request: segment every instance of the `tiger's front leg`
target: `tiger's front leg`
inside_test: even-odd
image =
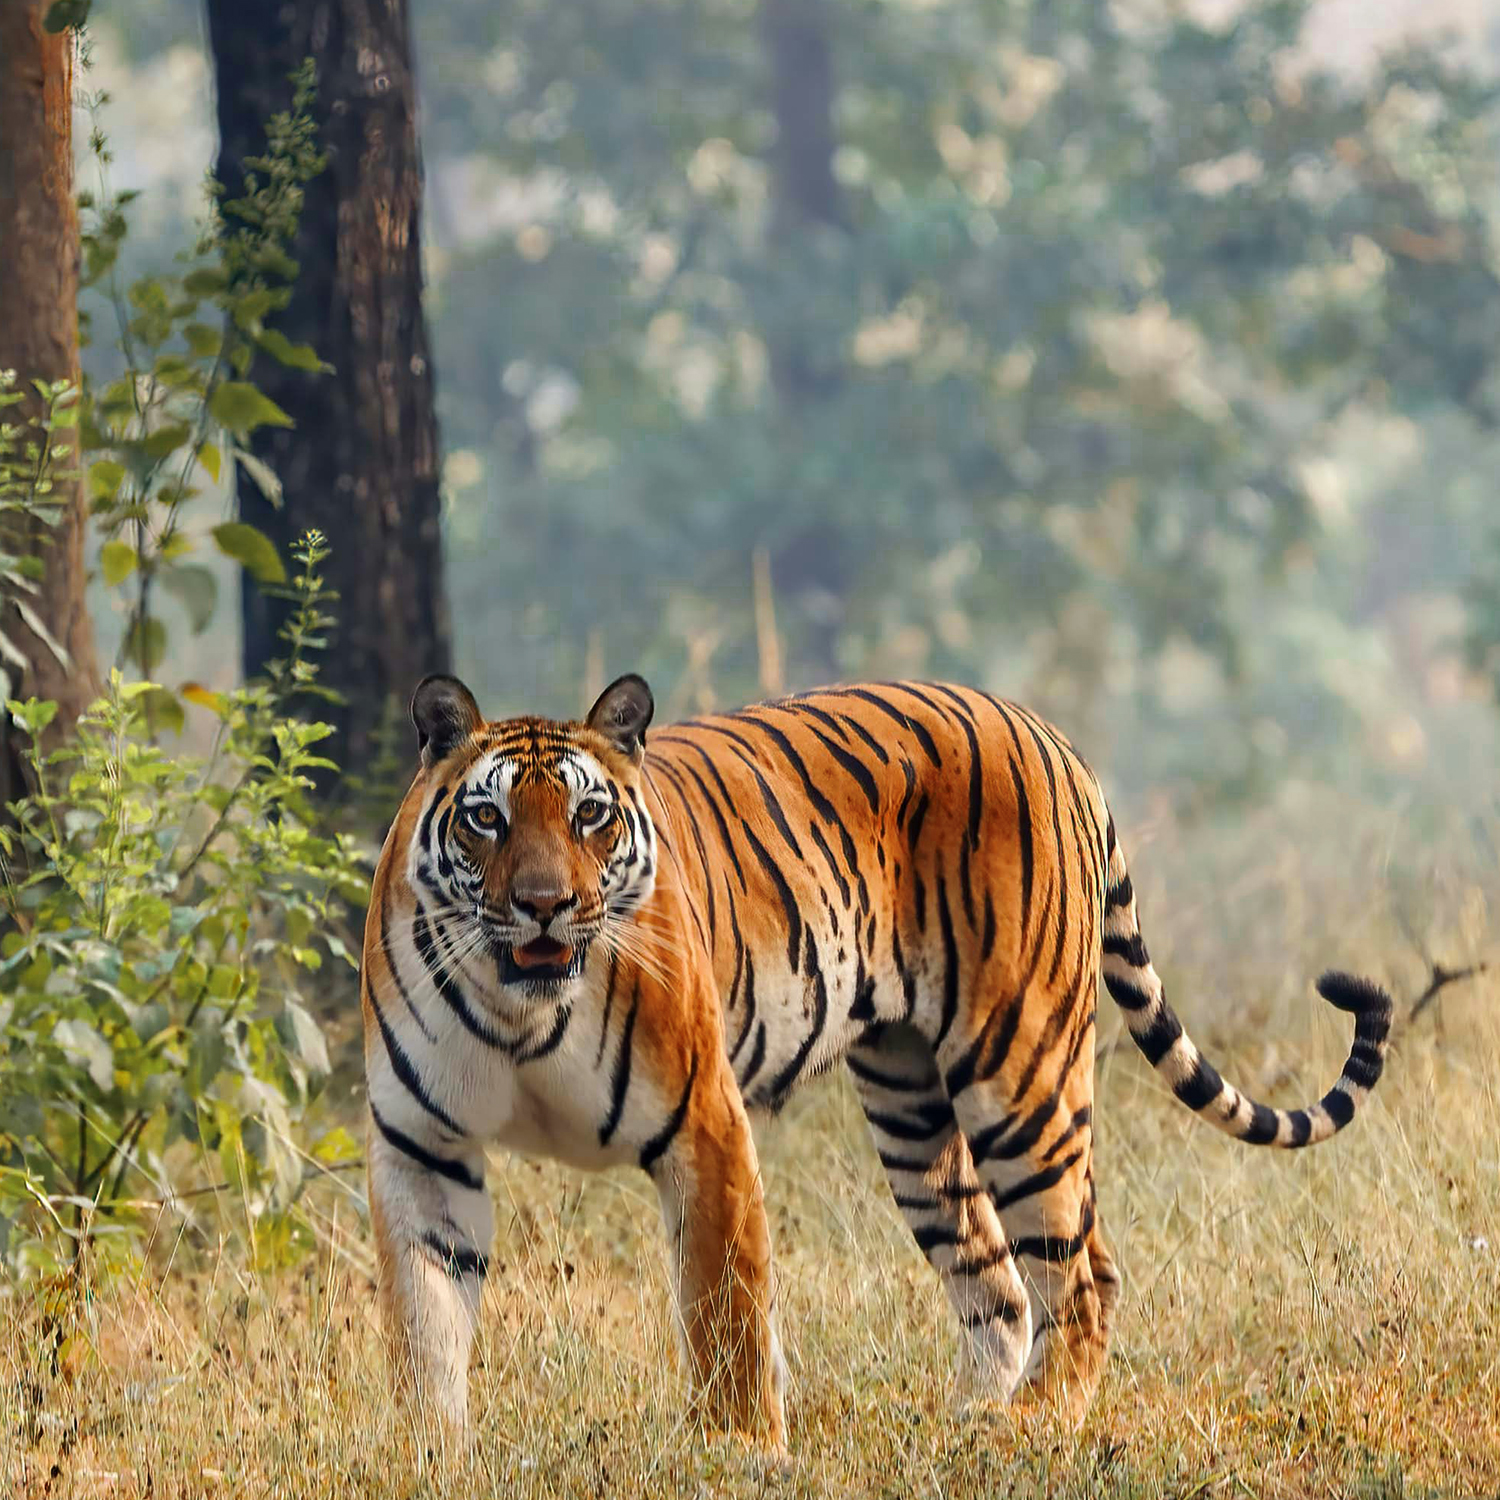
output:
[[[757,1154],[739,1089],[720,1046],[691,1064],[692,1076],[674,1132],[666,1130],[642,1150],[642,1161],[657,1187],[669,1241],[681,1334],[689,1361],[698,1413],[710,1428],[744,1433],[784,1452],[785,1366],[775,1326],[775,1291],[770,1241]]]
[[[370,1207],[377,1253],[377,1283],[389,1355],[399,1388],[458,1430],[467,1424],[469,1358],[493,1233],[493,1206],[483,1183],[484,1159],[478,1147],[438,1154],[376,1117],[369,1128],[367,1153]]]

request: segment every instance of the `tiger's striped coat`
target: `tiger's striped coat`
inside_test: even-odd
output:
[[[381,1291],[394,1352],[438,1410],[459,1423],[466,1417],[467,1361],[493,1227],[482,1153],[491,1142],[593,1168],[629,1163],[648,1171],[661,1196],[686,1351],[705,1418],[784,1442],[783,1365],[776,1332],[770,1246],[748,1110],[777,1110],[800,1084],[843,1063],[851,1070],[896,1201],[962,1319],[976,1377],[1002,1400],[1024,1385],[1080,1416],[1099,1378],[1120,1280],[1098,1224],[1092,1169],[1095,1010],[1102,978],[1140,1047],[1181,1101],[1231,1136],[1289,1148],[1323,1141],[1345,1125],[1381,1073],[1391,1002],[1375,985],[1333,973],[1319,981],[1324,998],[1356,1015],[1355,1043],[1342,1075],[1317,1105],[1286,1112],[1251,1101],[1222,1079],[1183,1032],[1147,954],[1123,853],[1097,781],[1059,732],[1020,707],[976,691],[917,682],[836,688],[670,727],[645,738],[653,706],[644,682],[627,676],[608,689],[582,724],[527,718],[488,722],[455,679],[427,679],[413,701],[423,763],[387,837],[372,890],[362,971],[371,1131],[369,1176]]]

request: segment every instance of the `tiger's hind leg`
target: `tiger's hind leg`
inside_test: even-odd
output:
[[[1034,1394],[1076,1422],[1082,1419],[1101,1376],[1120,1282],[1098,1222],[1092,1172],[1092,1019],[1090,1015],[1061,1075],[1045,1085],[1022,1052],[1019,1080],[1008,1078],[1009,1069],[985,1081],[967,1081],[954,1097],[954,1112],[967,1138],[977,1174],[1010,1235],[1010,1247],[1029,1293],[1036,1340],[1021,1397]]]
[[[937,1271],[965,1329],[973,1375],[986,1393],[1009,1400],[1021,1377],[1032,1347],[1031,1307],[999,1219],[981,1183],[945,1091],[930,1044],[910,1026],[884,1026],[848,1054],[848,1063],[895,1199],[924,1255]]]

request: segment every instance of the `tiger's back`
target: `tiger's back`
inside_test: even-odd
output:
[[[376,881],[416,935],[396,963],[389,919],[367,933],[367,1034],[375,1147],[397,1180],[483,1135],[584,1163],[634,1159],[657,1179],[677,1266],[688,1349],[702,1389],[731,1424],[760,1420],[780,1439],[780,1378],[759,1178],[743,1110],[779,1108],[802,1081],[847,1061],[896,1200],[963,1321],[975,1376],[1003,1397],[1023,1382],[1080,1414],[1098,1380],[1119,1282],[1098,1223],[1092,1176],[1094,1026],[1101,978],[1123,1008],[1135,1041],[1183,1102],[1238,1139],[1293,1147],[1323,1139],[1343,1126],[1380,1072],[1390,1001],[1364,981],[1325,975],[1322,993],[1357,1017],[1355,1046],[1341,1078],[1316,1106],[1288,1113],[1255,1103],[1224,1082],[1182,1031],[1146,952],[1125,860],[1097,780],[1060,733],[1022,708],[979,692],[939,684],[895,683],[830,689],[652,731],[645,684],[621,678],[578,726],[527,719],[486,724],[460,684],[414,701],[425,761]],[[426,985],[447,1041],[405,1055],[391,997]],[[440,1093],[445,1054],[456,1078],[485,1073],[461,1092],[507,1098],[506,1117],[474,1132]],[[398,1251],[391,1259],[392,1324],[410,1329],[419,1302]],[[434,1198],[428,1209],[470,1227],[450,1245],[461,1259],[488,1231],[472,1201],[466,1222]],[[393,1138],[380,1099],[409,1125],[457,1125],[458,1135]],[[744,1295],[709,1289],[730,1272]],[[451,1387],[456,1354],[434,1361]],[[724,1365],[728,1336],[749,1353]],[[417,1234],[418,1210],[391,1239]],[[474,1300],[458,1276],[460,1310]]]

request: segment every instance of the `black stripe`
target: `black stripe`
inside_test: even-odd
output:
[[[687,1112],[698,1069],[698,1057],[696,1053],[692,1057],[687,1079],[679,1102],[662,1129],[642,1147],[639,1163],[647,1172],[669,1147],[682,1128]]]
[[[445,1240],[435,1230],[426,1230],[421,1236],[422,1242],[433,1254],[439,1266],[452,1278],[461,1279],[466,1276],[477,1275],[482,1278],[487,1275],[489,1266],[488,1257],[480,1251]]]
[[[436,1102],[427,1089],[416,1066],[390,1027],[375,995],[373,982],[367,978],[366,987],[367,997],[374,1015],[395,1076],[424,1110],[448,1130],[459,1136],[466,1134],[464,1128],[444,1109]]]
[[[878,694],[866,688],[852,687],[828,694],[835,697],[853,697],[869,704],[915,735],[929,761],[936,768],[941,768],[942,762],[936,743],[928,730],[918,721],[912,719],[900,709]]]
[[[719,828],[725,850],[739,879],[742,891],[748,893],[748,882],[734,845],[727,819],[702,777],[693,767],[684,765],[684,770],[693,780],[711,811]],[[702,758],[714,777],[723,795],[726,806],[732,810],[734,803],[714,763],[705,750],[694,742],[689,742],[689,746]]]
[[[1047,1149],[1042,1159],[1048,1162],[1082,1130],[1091,1125],[1092,1109],[1090,1105],[1085,1105],[1075,1112],[1069,1124],[1059,1136]]]
[[[594,1065],[596,1069],[601,1065],[609,1033],[609,1025],[615,998],[619,964],[619,954],[617,950],[610,954],[600,1037]]]
[[[848,882],[838,868],[832,852],[817,822],[810,822],[809,827],[814,841],[823,857],[838,888],[842,904],[847,911],[851,905],[851,891]]]
[[[1154,1002],[1151,996],[1130,982],[1106,973],[1104,977],[1107,989],[1117,1005],[1128,1013],[1138,1013],[1147,1009]]]
[[[916,977],[907,965],[894,920],[892,926],[892,961],[901,982],[905,1007],[901,1020],[908,1021],[914,1013],[916,1001]]]
[[[937,883],[936,902],[942,940],[944,964],[943,1004],[939,1028],[933,1046],[941,1046],[952,1025],[957,1013],[959,986],[959,960],[950,907],[948,902],[945,878],[940,872]]]
[[[633,985],[630,1006],[623,1026],[621,1043],[616,1055],[611,1081],[611,1103],[609,1112],[599,1130],[600,1146],[608,1144],[620,1122],[631,1075],[633,1032],[640,1001],[640,980],[637,974]]]
[[[784,1097],[798,1077],[807,1059],[820,1039],[827,1021],[828,1003],[826,980],[819,960],[810,929],[807,938],[810,976],[814,987],[814,1010],[811,1025],[792,1059],[775,1078],[769,1090],[769,1097],[773,1108],[779,1108]]]
[[[753,955],[738,937],[738,931],[736,926],[736,938],[740,945],[739,951],[743,952],[745,981],[744,989],[745,1003],[745,1014],[740,1034],[728,1056],[732,1068],[756,1019],[755,977]]]
[[[547,1056],[560,1045],[571,1017],[571,1004],[564,1004],[559,1007],[552,1029],[542,1041],[529,1048],[523,1049],[517,1052],[514,1060],[517,1067],[537,1061]]]
[[[1017,827],[1021,857],[1021,906],[1019,936],[1023,943],[1029,925],[1033,889],[1035,856],[1034,839],[1029,798],[1020,768],[1012,757],[1008,762],[1012,778],[1016,801]]]
[[[1298,1109],[1288,1113],[1290,1125],[1289,1145],[1297,1147],[1306,1145],[1311,1136],[1312,1124],[1311,1116],[1305,1109]]]
[[[931,1169],[933,1161],[904,1157],[877,1148],[878,1157],[887,1172],[903,1172],[917,1174],[924,1174]]]
[[[1140,1051],[1154,1067],[1159,1063],[1183,1034],[1183,1029],[1178,1018],[1169,1005],[1163,1000],[1144,1031],[1138,1032],[1131,1028],[1133,1037]]]
[[[1353,1117],[1355,1108],[1352,1098],[1341,1090],[1334,1089],[1329,1091],[1320,1102],[1324,1110],[1332,1119],[1335,1129],[1341,1129],[1348,1124]]]
[[[909,845],[914,855],[931,801],[927,792],[923,790],[916,803],[912,812],[911,821],[907,833]]]
[[[761,1021],[756,1032],[756,1041],[741,1081],[741,1088],[746,1090],[763,1063],[766,1051],[767,1035],[765,1023]]]
[[[1263,1104],[1253,1102],[1252,1120],[1239,1137],[1249,1144],[1265,1145],[1274,1142],[1278,1134],[1279,1112]]]
[[[788,699],[766,704],[765,708],[778,710],[795,716],[806,715],[814,718],[823,723],[847,743],[849,739],[845,725],[853,721],[842,721],[835,715],[805,699]]]
[[[933,1080],[929,1077],[915,1078],[897,1076],[882,1071],[860,1060],[856,1052],[850,1051],[845,1060],[847,1065],[856,1078],[865,1084],[898,1093],[907,1093],[930,1090]]]
[[[389,932],[390,886],[388,882],[382,895],[380,918],[380,944],[399,995],[415,1023],[429,1042],[436,1043],[436,1034],[429,1027],[412,1000],[390,953]]]
[[[706,849],[698,821],[684,795],[685,790],[672,767],[663,763],[660,767],[682,802],[682,810],[694,843],[703,876],[703,882],[708,904],[707,919],[710,933],[716,931],[716,904],[714,888],[715,882],[708,862]]]
[[[1140,969],[1148,968],[1152,964],[1141,933],[1137,932],[1128,935],[1106,934],[1102,942],[1102,952],[1106,955],[1120,958],[1133,967]]]
[[[908,807],[917,785],[915,769],[908,757],[902,756],[901,767],[904,779],[904,791],[898,808],[896,822],[898,829],[904,827]]]
[[[1134,898],[1133,885],[1130,877],[1127,872],[1107,890],[1105,906],[1106,911],[1119,907],[1128,906]]]
[[[879,789],[870,771],[859,758],[820,731],[809,729],[810,733],[820,742],[832,757],[849,774],[864,794],[873,814],[880,811]]]
[[[450,973],[442,956],[438,951],[438,934],[436,926],[429,924],[424,913],[419,910],[414,916],[413,933],[416,951],[434,982],[439,994],[468,1031],[487,1046],[508,1051],[514,1042],[485,1024],[473,1011],[455,977]]]
[[[1223,1080],[1213,1065],[1200,1055],[1190,1073],[1173,1085],[1173,1092],[1180,1101],[1195,1111],[1202,1110],[1215,1100],[1224,1090]]]
[[[953,1124],[953,1112],[946,1099],[939,1098],[914,1106],[915,1119],[866,1108],[865,1113],[869,1125],[894,1139],[911,1142],[930,1140]]]
[[[1048,978],[1050,984],[1055,981],[1062,962],[1068,929],[1068,882],[1066,864],[1065,845],[1062,832],[1061,809],[1053,765],[1046,743],[1029,721],[1027,727],[1033,739],[1047,779],[1052,818],[1054,842],[1059,869],[1059,877],[1056,887],[1058,914],[1058,940]]]
[[[475,1174],[462,1163],[436,1155],[420,1145],[409,1136],[384,1120],[372,1102],[370,1102],[371,1115],[378,1130],[392,1147],[425,1168],[471,1191],[483,1191],[484,1184],[482,1176]]]
[[[1379,1046],[1365,1040],[1356,1040],[1344,1069],[1344,1077],[1351,1083],[1367,1089],[1373,1088],[1378,1081],[1383,1070],[1383,1055]]]
[[[742,830],[752,850],[776,890],[786,916],[788,964],[794,974],[798,971],[803,929],[801,914],[791,887],[783,873],[746,819],[741,819]]]
[[[958,711],[956,716],[969,744],[970,756],[968,795],[968,821],[966,833],[967,844],[971,850],[977,847],[983,808],[983,778],[980,746],[971,706],[957,691],[943,684],[928,684],[936,691],[943,693],[957,705]]]
[[[997,920],[991,891],[986,890],[985,901],[985,917],[981,945],[981,962],[987,961],[992,954],[997,934]]]
[[[958,1233],[952,1228],[945,1225],[925,1225],[912,1228],[912,1235],[919,1249],[926,1255],[930,1255],[934,1250],[944,1247],[956,1247],[958,1243]]]
[[[847,726],[864,742],[882,765],[889,764],[889,754],[885,748],[858,720],[846,715],[835,719],[829,715],[830,722]]]

